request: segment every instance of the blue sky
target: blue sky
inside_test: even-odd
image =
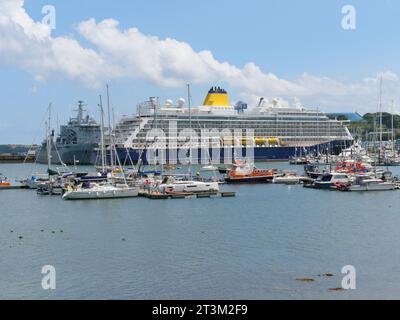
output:
[[[400,3],[396,1],[352,1],[280,0],[235,2],[226,0],[212,1],[130,1],[126,0],[104,1],[85,0],[81,1],[39,0],[14,0],[17,8],[26,13],[25,20],[31,20],[37,24],[42,20],[41,8],[49,3],[56,8],[56,29],[46,36],[46,41],[23,37],[29,32],[29,24],[24,24],[22,31],[14,26],[20,23],[19,16],[10,11],[9,25],[0,24],[0,83],[2,90],[0,129],[0,143],[39,143],[44,131],[42,121],[47,105],[51,101],[60,123],[66,121],[80,98],[89,104],[89,110],[97,117],[97,100],[100,93],[104,94],[104,83],[108,81],[111,86],[112,101],[118,115],[134,113],[136,103],[154,95],[164,99],[185,96],[185,83],[192,82],[193,104],[200,104],[206,91],[211,85],[218,84],[225,86],[231,94],[232,101],[243,99],[253,102],[262,95],[270,99],[279,96],[290,102],[293,96],[298,96],[304,105],[327,111],[356,111],[364,112],[376,110],[376,78],[378,73],[384,73],[384,92],[385,106],[392,99],[400,100],[398,87],[399,59]],[[84,55],[75,58],[82,61],[74,67],[75,59],[63,58],[54,62],[46,55],[54,52],[49,49],[57,39],[74,40],[80,48],[92,50],[94,56],[105,63],[90,63]],[[341,27],[342,7],[351,3],[356,9],[356,30],[345,30]],[[113,44],[113,37],[106,38],[110,29],[122,37],[118,45]],[[109,18],[119,21],[119,25],[100,25],[101,21]],[[128,28],[137,28],[139,33],[132,38],[125,36]],[[144,39],[148,46],[134,47],[136,38]],[[213,58],[211,62],[198,52],[209,50]],[[145,57],[155,51],[161,54],[153,60]],[[154,75],[153,64],[161,68],[160,74]],[[21,42],[22,50],[15,50],[14,42]],[[185,53],[180,50],[183,44],[192,48]],[[96,19],[94,24],[80,25],[92,18]],[[177,41],[167,44],[162,41],[169,37]],[[184,72],[175,70],[185,63]],[[65,52],[72,47],[72,42],[66,44]],[[159,38],[153,41],[147,41],[152,35]],[[245,68],[250,62],[257,68]],[[199,67],[198,59],[207,61]],[[40,39],[40,30],[33,34]],[[126,63],[123,57],[129,57],[131,61]],[[4,9],[0,16],[9,14]],[[178,65],[171,70],[168,65]],[[0,0],[5,3],[12,0]]]

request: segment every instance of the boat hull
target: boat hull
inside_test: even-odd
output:
[[[281,146],[277,147],[254,147],[254,162],[279,161],[286,161],[295,156],[299,147],[288,147]],[[128,163],[132,162],[136,164],[140,158],[144,164],[149,164],[147,154],[147,150],[135,149],[131,148],[129,149],[117,147],[118,156],[122,163]],[[333,155],[337,155],[351,144],[351,141],[331,141],[333,142],[319,144],[304,148],[307,154],[311,154],[315,153],[319,150],[325,150],[329,149]],[[192,154],[192,163],[204,163],[208,164],[210,159],[202,157],[202,149],[193,149]],[[218,159],[212,159],[222,163],[232,163],[233,151],[229,150],[229,154],[225,157],[225,149],[221,148],[219,152],[220,158]],[[174,164],[178,163],[176,156],[176,150],[173,151],[165,150],[165,158],[162,162],[170,164]],[[92,153],[92,163],[95,164],[100,160],[97,153]],[[243,147],[239,156],[243,157],[247,156],[245,147]],[[203,154],[212,155],[214,150],[211,149],[203,151]],[[159,160],[161,160],[161,156],[159,156]]]
[[[203,182],[195,182],[191,183],[181,183],[163,184],[159,186],[159,190],[162,192],[167,192],[167,190],[171,190],[174,192],[190,192],[194,193],[205,192],[218,192],[219,190],[219,184],[216,182],[211,182],[207,183]]]
[[[249,177],[237,178],[233,178],[229,177],[225,179],[226,183],[233,184],[246,184],[265,183],[272,183],[273,179],[273,177],[271,176],[269,177]]]
[[[386,191],[395,190],[395,188],[396,188],[394,184],[387,184],[381,183],[383,184],[365,185],[355,185],[348,187],[348,189],[347,191],[355,192],[368,191]]]
[[[103,199],[124,198],[137,197],[139,193],[138,188],[127,188],[116,191],[114,190],[108,190],[102,191],[92,190],[94,191],[88,190],[78,191],[66,192],[63,196],[63,200],[86,200]]]
[[[288,178],[282,177],[278,177],[273,179],[273,183],[278,184],[299,184],[301,178],[299,177]]]
[[[335,184],[331,182],[327,183],[322,183],[314,182],[314,184],[312,186],[313,188],[318,189],[328,190],[333,188]]]
[[[93,163],[93,154],[96,147],[97,149],[97,144],[89,143],[87,144],[72,145],[62,146],[57,146],[57,151],[52,147],[51,158],[51,162],[54,164],[61,164],[60,157],[62,162],[68,165],[80,164],[85,165]],[[46,164],[48,160],[47,159],[47,151],[46,146],[42,146],[38,153],[36,157],[36,162]]]

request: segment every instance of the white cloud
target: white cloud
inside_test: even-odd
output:
[[[305,104],[338,110],[349,108],[353,111],[376,110],[378,81],[378,75],[366,78],[354,83],[347,83],[327,77],[321,77],[305,73],[292,80],[283,79],[272,73],[267,73],[251,62],[240,68],[229,63],[216,60],[211,52],[207,50],[196,52],[188,43],[169,38],[164,39],[144,34],[135,28],[121,30],[118,21],[109,18],[98,23],[93,19],[81,22],[77,27],[77,32],[92,44],[91,48],[86,48],[74,38],[66,36],[53,37],[48,27],[32,20],[23,8],[24,0],[0,0],[0,64],[15,65],[31,73],[40,84],[53,75],[60,75],[74,80],[78,80],[88,86],[98,87],[108,80],[123,78],[130,79],[141,79],[163,87],[179,87],[187,83],[202,84],[226,83],[230,88],[235,88],[243,98],[255,103],[259,97],[263,96],[270,99],[277,96],[290,100],[295,96],[300,98]],[[384,96],[388,99],[394,98],[400,102],[399,84],[400,80],[398,75],[391,71],[382,73],[385,85]]]
[[[61,74],[73,79],[78,79],[84,82],[85,84],[94,86],[99,85],[105,72],[114,77],[118,72],[112,68],[98,52],[83,47],[75,39],[67,37],[52,37],[50,28],[47,26],[32,20],[26,12],[23,6],[24,0],[0,0],[0,64],[11,64],[16,65],[34,74],[35,78],[43,80],[47,77],[55,73]]]

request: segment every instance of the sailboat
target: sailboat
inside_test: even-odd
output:
[[[49,183],[52,177],[59,175],[59,172],[52,169],[51,166],[52,165],[51,160],[51,151],[53,143],[52,137],[51,122],[51,112],[52,104],[50,103],[47,110],[48,114],[48,119],[46,123],[46,137],[47,157],[47,161],[48,167],[46,173],[40,173],[34,174],[30,177],[26,179],[20,180],[21,185],[30,189],[37,189],[40,185],[43,189],[47,183]]]
[[[187,192],[191,193],[212,192],[219,192],[219,183],[211,181],[210,182],[193,180],[192,177],[192,158],[192,145],[189,148],[189,158],[188,175],[183,177],[181,180],[176,177],[171,176],[165,177],[161,184],[158,187],[158,191],[163,193],[174,192]],[[190,86],[188,83],[187,88],[188,94],[188,98],[190,133],[192,128],[191,113],[191,101]]]
[[[65,200],[96,199],[124,198],[137,197],[139,193],[139,188],[136,186],[129,186],[127,183],[126,178],[118,158],[117,156],[116,158],[119,163],[120,170],[123,175],[124,183],[115,183],[112,178],[107,180],[107,183],[103,184],[97,183],[92,183],[88,181],[83,182],[77,186],[69,185],[62,198]],[[106,161],[104,137],[104,114],[101,94],[100,97],[100,105],[99,103],[101,118],[101,154],[102,172],[106,172]],[[114,146],[112,140],[110,141],[111,159]],[[108,96],[108,89],[107,94]]]
[[[396,151],[395,147],[396,143],[395,135],[394,120],[394,101],[392,101],[392,107],[391,126],[391,151],[389,155],[390,156],[385,157],[385,166],[400,166],[400,157]]]
[[[51,128],[51,103],[49,106],[49,113],[47,125],[46,145],[47,151],[47,162],[48,166],[47,171],[48,178],[44,181],[37,181],[36,185],[37,189],[37,194],[42,195],[62,195],[62,189],[61,182],[58,178],[59,172],[52,169],[52,153],[53,136]]]
[[[137,187],[130,187],[127,185],[119,185],[115,186],[111,184],[102,185],[98,184],[90,184],[84,183],[74,190],[72,187],[68,187],[67,192],[65,192],[62,198],[65,200],[99,199],[122,198],[137,197],[139,191]]]

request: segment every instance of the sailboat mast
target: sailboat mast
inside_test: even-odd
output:
[[[379,105],[380,123],[380,133],[379,138],[380,136],[379,145],[379,163],[381,160],[381,154],[383,138],[383,134],[382,129],[383,126],[382,111],[382,75],[380,79],[379,97]]]
[[[392,109],[391,113],[392,113],[391,117],[392,137],[392,154],[394,157],[395,149],[395,139],[394,122],[394,100],[392,100]]]
[[[110,102],[109,90],[109,86],[107,83],[106,87],[107,91],[107,100],[108,118],[108,124],[109,130],[108,128],[109,134],[110,153],[110,164],[112,168],[114,167],[113,150],[112,131],[111,117]]]
[[[99,96],[100,100],[99,106],[100,108],[100,117],[101,123],[100,123],[101,141],[101,157],[102,171],[104,174],[105,170],[105,161],[104,142],[104,114],[102,102],[102,97],[101,95]]]
[[[52,105],[50,102],[48,109],[49,110],[48,114],[47,133],[47,156],[48,168],[48,172],[50,172],[51,166],[51,149],[52,145],[51,136],[51,109]]]
[[[189,130],[190,134],[189,141],[189,166],[188,171],[189,169],[189,175],[190,179],[192,178],[191,165],[192,161],[191,157],[192,159],[192,131],[191,133],[192,128],[191,109],[191,97],[190,88],[190,84],[187,84],[188,103],[189,113]]]

